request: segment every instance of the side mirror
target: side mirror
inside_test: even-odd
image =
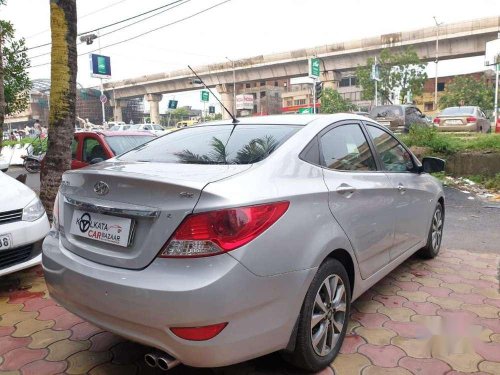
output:
[[[445,170],[445,160],[439,158],[433,157],[424,157],[422,161],[422,163],[421,172],[432,173],[441,172]]]
[[[90,161],[91,166],[92,164],[96,164],[101,162],[105,160],[102,158],[95,158]]]

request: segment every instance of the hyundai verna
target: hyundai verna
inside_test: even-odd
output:
[[[444,199],[442,185],[427,172],[443,170],[444,162],[439,159],[425,158],[423,164],[385,128],[367,118],[351,114],[297,115],[241,119],[239,123],[221,122],[185,128],[149,142],[125,154],[90,167],[65,173],[54,209],[55,223],[43,246],[43,266],[51,296],[70,311],[99,326],[135,341],[157,348],[163,354],[146,357],[150,365],[166,369],[180,362],[194,367],[213,367],[233,364],[276,351],[282,351],[286,359],[302,369],[315,371],[328,365],[338,353],[346,332],[351,302],[415,252],[425,257],[434,257],[439,253],[444,219]]]

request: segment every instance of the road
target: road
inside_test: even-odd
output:
[[[442,246],[447,249],[459,249],[474,252],[492,252],[500,254],[500,203],[495,203],[487,202],[472,194],[468,194],[454,188],[445,187],[445,198],[446,214],[445,227]],[[27,179],[27,185],[39,193],[40,184],[39,174],[28,174]],[[15,167],[8,170],[7,174],[15,177],[23,173],[27,173],[23,168]]]

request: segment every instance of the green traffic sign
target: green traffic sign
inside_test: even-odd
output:
[[[305,108],[300,108],[298,112],[301,114],[311,114],[313,113],[313,109],[312,107],[309,107]]]
[[[206,102],[210,101],[209,100],[209,92],[204,90],[202,91],[201,92],[201,101]]]
[[[309,77],[316,78],[318,78],[320,75],[320,59],[318,58],[313,58],[309,59]]]
[[[209,114],[215,114],[215,106],[209,106]]]
[[[168,109],[176,109],[177,107],[178,101],[176,100],[169,100],[168,105]]]

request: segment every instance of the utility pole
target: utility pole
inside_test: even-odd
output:
[[[439,50],[439,27],[444,23],[439,23],[434,15],[433,17],[436,27],[436,37],[435,58],[435,78],[434,99],[434,111],[437,111],[438,105],[438,100],[437,96],[438,96],[437,92],[438,92],[437,88],[438,84],[438,72]]]
[[[498,100],[499,80],[499,76],[500,60],[499,62],[495,64],[495,76],[496,80],[495,87],[495,99],[494,108],[494,127],[496,133],[496,129],[498,120]]]
[[[227,57],[225,58],[232,63],[233,77],[233,115],[236,116],[236,88],[235,69],[235,62],[231,59]]]

